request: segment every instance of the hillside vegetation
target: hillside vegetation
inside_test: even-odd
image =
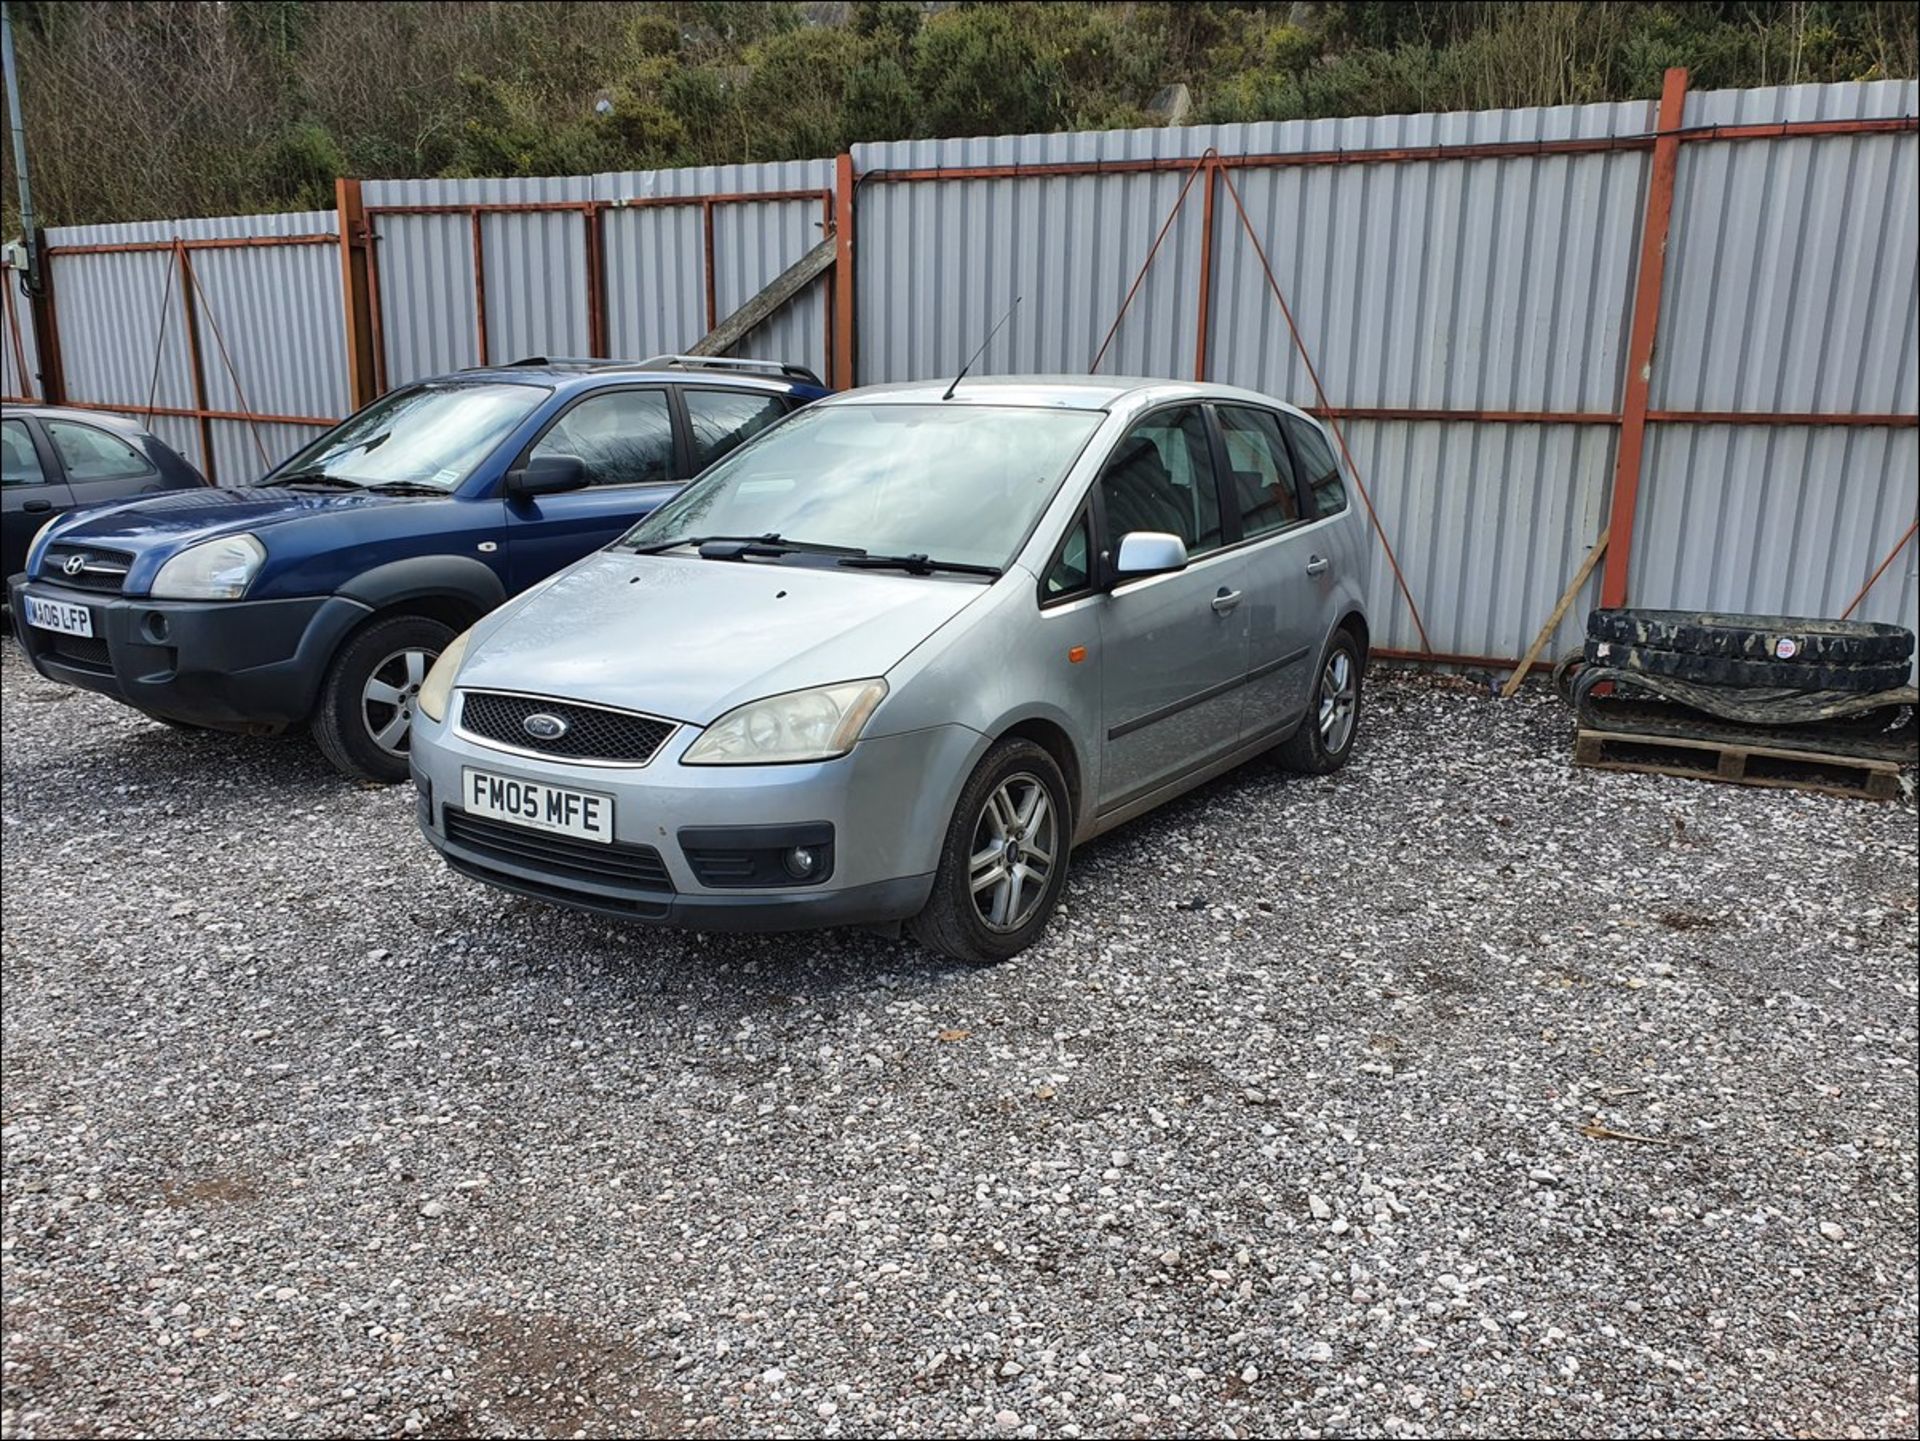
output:
[[[1187,85],[1193,122],[1258,120],[1596,101],[1656,96],[1666,66],[1687,64],[1700,88],[1915,75],[1917,7],[1911,3],[914,4],[658,3],[323,3],[319,0],[232,0],[228,3],[26,3],[12,4],[39,219],[47,224],[330,206],[334,177],[535,175],[826,156],[864,140],[1118,127],[1154,123],[1146,108],[1162,86]],[[18,227],[10,154],[1,221]]]

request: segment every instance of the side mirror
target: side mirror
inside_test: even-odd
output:
[[[1184,543],[1179,536],[1163,532],[1135,531],[1122,536],[1114,569],[1119,580],[1126,580],[1185,569],[1189,561]]]
[[[507,494],[516,497],[531,497],[580,489],[587,485],[588,479],[585,463],[576,455],[550,454],[533,458],[524,468],[510,472],[507,477]]]

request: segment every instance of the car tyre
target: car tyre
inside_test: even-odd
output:
[[[997,742],[981,760],[963,788],[949,824],[930,897],[923,910],[906,924],[913,939],[934,952],[973,965],[995,964],[1016,955],[1040,936],[1059,901],[1068,867],[1073,826],[1070,796],[1058,764],[1044,748],[1026,739],[1012,738]]]
[[[1326,775],[1342,768],[1351,755],[1358,735],[1362,704],[1364,664],[1359,646],[1352,633],[1343,628],[1334,631],[1321,658],[1307,715],[1293,734],[1277,748],[1276,756],[1283,767],[1303,774]]]
[[[389,784],[408,777],[408,748],[419,689],[431,665],[455,634],[448,626],[424,616],[402,615],[377,621],[353,635],[336,655],[323,682],[310,729],[321,752],[343,775]]]

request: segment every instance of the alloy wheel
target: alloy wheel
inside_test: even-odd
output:
[[[981,922],[990,930],[1004,933],[1018,930],[1034,917],[1043,902],[1059,850],[1057,814],[1044,783],[1032,773],[1020,772],[991,791],[976,820],[970,852],[970,891]]]
[[[362,721],[374,743],[389,754],[403,756],[408,753],[412,723],[420,689],[438,653],[418,648],[409,648],[393,652],[372,669],[362,690]]]
[[[1318,722],[1323,747],[1329,755],[1337,755],[1344,751],[1352,735],[1357,707],[1357,671],[1352,658],[1345,650],[1335,650],[1324,667],[1320,684]]]

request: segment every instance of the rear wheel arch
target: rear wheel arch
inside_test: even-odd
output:
[[[1344,630],[1352,635],[1359,650],[1360,663],[1364,666],[1367,662],[1370,651],[1370,631],[1365,616],[1357,609],[1347,611],[1336,625],[1336,629]]]

